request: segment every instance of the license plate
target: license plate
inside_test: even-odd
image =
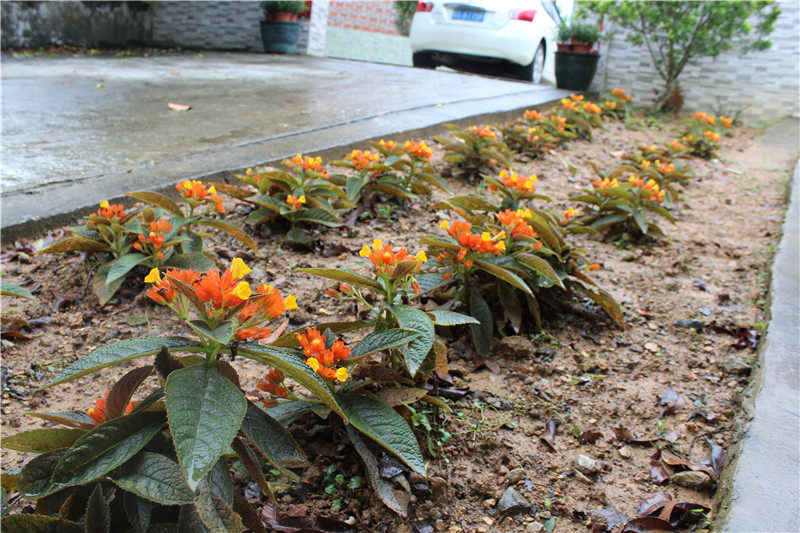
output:
[[[483,22],[484,18],[485,12],[481,11],[469,10],[456,9],[453,11],[452,20],[460,20],[476,22]]]

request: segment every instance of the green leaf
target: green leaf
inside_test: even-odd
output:
[[[213,186],[220,192],[224,194],[240,200],[246,200],[250,196],[252,196],[252,190],[221,182],[208,182],[208,185]]]
[[[286,427],[300,417],[312,410],[312,406],[319,405],[304,401],[286,401],[268,409],[268,414],[283,426]]]
[[[117,486],[146,500],[164,505],[176,505],[189,503],[193,502],[194,494],[185,481],[177,463],[162,454],[146,451],[142,451],[111,475],[111,479]]]
[[[449,199],[448,202],[453,205],[472,211],[494,212],[498,210],[493,204],[483,199],[472,196],[458,196]]]
[[[476,350],[480,355],[487,355],[490,349],[491,341],[493,334],[493,318],[492,313],[487,303],[481,294],[476,290],[470,291],[470,314],[479,322],[476,324],[470,324],[470,326]]]
[[[241,519],[226,502],[219,498],[212,495],[211,489],[206,479],[203,479],[198,486],[195,502],[195,508],[203,524],[211,531],[215,533],[220,533],[224,532],[233,533],[241,533],[243,526]]]
[[[142,254],[134,253],[124,255],[112,262],[107,276],[105,281],[105,285],[109,285],[120,279],[124,278],[133,268],[148,261],[150,258]]]
[[[308,208],[300,210],[295,218],[295,221],[303,221],[315,223],[330,227],[338,227],[342,225],[341,220],[333,214],[321,208]]]
[[[18,475],[17,482],[17,489],[21,496],[27,499],[36,499],[44,496],[62,488],[58,486],[54,486],[51,481],[54,471],[66,450],[55,450],[35,457],[22,468]]]
[[[514,256],[515,259],[520,263],[549,280],[563,289],[564,288],[563,284],[549,263],[544,259],[533,254],[525,253],[521,253]]]
[[[647,234],[648,225],[646,220],[643,214],[640,211],[636,210],[633,213],[635,221],[642,234]]]
[[[141,412],[108,421],[80,437],[71,448],[67,450],[59,462],[53,474],[53,482],[68,485],[80,485],[103,475],[123,464],[140,450],[160,431],[164,424],[164,413],[152,412]]]
[[[245,245],[256,253],[256,255],[261,256],[261,254],[256,244],[246,232],[237,226],[223,220],[211,219],[200,219],[197,223],[201,225],[212,227],[221,231],[227,234]]]
[[[233,496],[234,490],[230,472],[227,465],[225,457],[219,459],[205,478],[206,481],[212,494],[221,499],[231,507],[233,504]]]
[[[242,431],[268,461],[291,479],[297,478],[295,474],[289,471],[290,468],[296,468],[308,465],[308,460],[302,449],[282,425],[270,415],[249,401],[246,413],[241,426]]]
[[[3,517],[2,521],[0,525],[4,533],[83,533],[84,529],[79,524],[65,519],[35,514],[17,514]]]
[[[394,328],[387,330],[373,332],[367,335],[353,347],[351,349],[349,357],[345,361],[347,362],[356,361],[366,356],[383,350],[402,345],[418,337],[419,332]]]
[[[341,394],[336,396],[344,407],[349,422],[362,433],[374,440],[396,456],[417,473],[425,475],[425,464],[416,437],[406,421],[392,408],[374,398],[355,394]]]
[[[45,429],[35,429],[21,432],[11,436],[3,438],[2,443],[3,448],[22,452],[35,453],[43,453],[62,448],[68,448],[81,436],[87,432],[83,429],[55,428],[49,428]]]
[[[432,316],[435,325],[444,326],[449,326],[469,324],[478,323],[478,320],[471,316],[443,309],[437,309],[426,313]]]
[[[135,532],[138,533],[145,533],[148,529],[150,522],[152,512],[153,504],[149,501],[130,492],[124,492],[124,507],[125,513]]]
[[[109,284],[105,283],[111,267],[111,263],[107,263],[99,267],[93,276],[92,283],[92,291],[97,297],[100,305],[103,306],[111,300],[116,292],[121,287],[125,280],[124,276]]]
[[[177,530],[178,533],[217,533],[210,530],[204,525],[194,504],[190,505],[184,505],[180,508],[178,525]]]
[[[35,300],[36,298],[35,296],[23,288],[11,283],[4,281],[0,280],[0,295],[5,296],[13,296]]]
[[[559,239],[544,218],[533,212],[530,217],[526,217],[526,221],[534,230],[541,239],[552,249],[558,253],[561,251],[561,245]]]
[[[475,261],[475,265],[481,269],[506,282],[528,294],[533,295],[531,290],[523,279],[513,272],[502,266],[482,260]]]
[[[255,344],[244,343],[239,346],[238,353],[242,356],[264,363],[279,370],[306,388],[318,399],[322,401],[341,416],[345,418],[343,411],[328,387],[328,385],[322,377],[311,369],[302,357],[302,353],[296,350]]]
[[[367,476],[373,489],[382,502],[388,506],[389,508],[403,517],[407,517],[407,505],[401,504],[395,494],[389,481],[385,480],[381,477],[378,462],[374,455],[369,449],[357,431],[353,430],[352,426],[347,426],[348,435],[355,448],[365,465],[367,472]]]
[[[348,198],[352,203],[357,203],[361,193],[361,189],[365,186],[365,181],[361,178],[357,176],[351,176],[347,178],[345,190]]]
[[[209,270],[213,270],[217,269],[216,263],[202,252],[190,252],[173,255],[168,261],[165,262],[165,266],[186,270],[191,269],[203,272]]]
[[[515,333],[519,334],[522,324],[522,308],[518,294],[513,287],[507,284],[499,284],[499,292],[500,302],[506,318],[510,322]]]
[[[164,209],[177,216],[184,216],[179,206],[170,198],[164,195],[154,191],[137,191],[139,192],[126,193],[126,195],[138,200]]]
[[[242,392],[227,379],[223,377],[213,368],[209,369],[201,364],[173,371],[167,379],[165,387],[167,413],[179,463],[190,488],[196,489],[200,480],[214,465],[219,457],[228,450],[229,446],[239,429],[247,407],[247,402]]]
[[[55,413],[39,412],[25,412],[23,414],[78,429],[91,429],[95,427],[93,420],[88,415],[86,412],[79,412],[74,412]]]
[[[71,364],[58,375],[37,390],[45,389],[64,382],[71,381],[109,366],[144,356],[157,354],[164,347],[171,349],[181,349],[196,345],[196,341],[181,337],[166,337],[156,338],[146,337],[121,340],[93,351]]]
[[[377,292],[382,292],[382,286],[377,281],[346,271],[338,269],[318,268],[300,268],[295,270],[345,283],[366,287],[374,290]]]
[[[623,312],[614,298],[604,290],[597,287],[590,288],[586,287],[581,284],[579,290],[599,305],[606,313],[620,328],[624,329],[625,327]]]
[[[124,414],[133,394],[136,390],[153,371],[154,367],[150,364],[142,367],[133,369],[122,377],[113,385],[106,398],[105,405],[105,411],[108,419],[116,418]]]
[[[407,349],[404,355],[406,366],[411,376],[414,377],[431,349],[435,338],[435,331],[434,323],[426,313],[418,309],[407,306],[402,305],[390,307],[390,310],[397,320],[402,329],[414,331],[418,333],[418,337],[410,341]]]
[[[417,297],[444,286],[452,283],[452,279],[448,280],[444,279],[443,275],[439,273],[428,273],[415,276],[421,290],[420,295],[414,295]]]
[[[84,525],[86,533],[109,533],[111,528],[110,511],[108,503],[104,496],[102,485],[97,483],[88,501],[84,521]]]
[[[212,330],[201,320],[193,320],[188,322],[189,326],[197,332],[223,345],[227,345],[234,337],[237,327],[237,323],[234,321],[226,321],[221,324]]]
[[[79,251],[103,251],[110,248],[104,243],[83,237],[69,237],[63,240],[56,242],[49,246],[35,252],[35,255],[47,253],[53,253]]]
[[[270,346],[281,348],[291,348],[298,347],[299,343],[294,335],[300,335],[312,327],[323,330],[330,329],[332,333],[337,334],[345,333],[372,326],[372,322],[358,321],[348,322],[331,322],[316,324],[298,328],[289,333],[284,334],[273,342]]]

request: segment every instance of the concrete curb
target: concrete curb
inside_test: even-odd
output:
[[[782,237],[772,270],[770,320],[766,337],[762,342],[761,364],[754,381],[755,398],[747,407],[751,419],[745,429],[737,450],[729,450],[732,458],[719,485],[727,488],[719,497],[721,502],[714,530],[721,532],[800,532],[800,417],[798,411],[800,391],[800,190],[797,183],[800,178],[800,165],[795,165],[790,187],[790,204],[785,216]]]

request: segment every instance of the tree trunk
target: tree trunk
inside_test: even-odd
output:
[[[657,95],[653,102],[651,109],[657,112],[661,112],[665,104],[670,97],[673,93],[675,89],[677,82],[677,78],[672,78],[674,79],[666,80],[666,84],[664,89],[661,93]]]

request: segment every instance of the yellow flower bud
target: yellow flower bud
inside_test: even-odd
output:
[[[109,202],[105,200],[101,202],[100,205],[101,208],[108,208],[109,206]]]
[[[375,250],[379,250],[383,248],[383,244],[382,239],[376,239],[373,241],[372,248]]]
[[[340,368],[336,371],[335,376],[338,381],[343,382],[347,380],[349,376],[347,369],[342,367],[343,368]]]
[[[158,283],[162,280],[161,279],[159,272],[157,268],[153,268],[149,273],[143,280],[147,283]]]
[[[314,357],[307,359],[306,363],[316,372],[318,371],[320,365],[316,358],[312,358]]]
[[[284,301],[284,305],[285,309],[292,310],[296,309],[297,307],[296,297],[292,295],[290,295],[286,297]]]
[[[249,283],[245,282],[240,282],[236,287],[233,292],[235,296],[243,300],[247,299],[251,296],[252,292],[250,288]]]
[[[237,257],[233,259],[230,268],[231,273],[234,280],[242,279],[246,275],[252,270],[246,265],[242,259]]]
[[[365,257],[369,256],[370,252],[371,254],[369,247],[365,246],[363,246],[359,253],[360,256]]]

